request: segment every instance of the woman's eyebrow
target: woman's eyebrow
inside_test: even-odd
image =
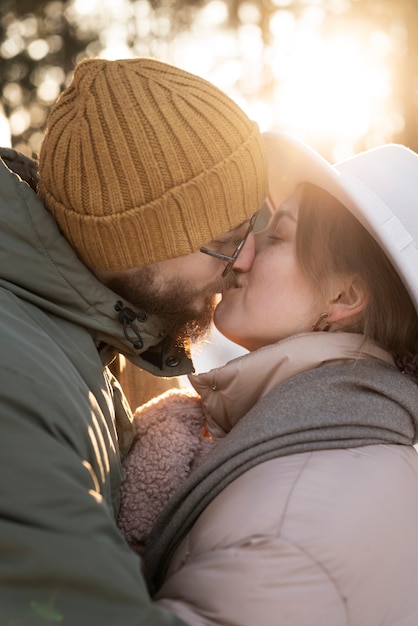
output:
[[[271,225],[276,227],[280,220],[286,217],[296,223],[297,221],[293,213],[290,211],[284,208],[278,208],[274,214],[273,215],[271,221]]]

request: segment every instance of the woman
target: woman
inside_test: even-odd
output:
[[[191,380],[200,395],[209,432],[217,443],[204,462],[190,474],[158,519],[150,539],[145,564],[155,598],[192,626],[278,626],[416,626],[418,622],[418,540],[418,456],[413,445],[417,441],[418,393],[415,366],[418,350],[418,155],[400,146],[390,145],[360,154],[333,167],[299,141],[278,132],[265,135],[270,181],[269,203],[274,212],[267,229],[255,235],[255,258],[250,272],[241,272],[237,258],[235,286],[224,293],[214,318],[220,332],[249,350],[249,354]],[[171,411],[167,397],[152,406],[161,419]],[[191,402],[196,412],[196,398],[184,399],[184,407]]]

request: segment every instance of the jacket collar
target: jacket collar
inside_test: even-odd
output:
[[[268,392],[283,381],[304,371],[334,362],[368,358],[381,360],[394,366],[394,361],[391,355],[377,344],[359,334],[340,332],[322,333],[313,332],[296,335],[239,357],[222,366],[205,373],[188,376],[191,384],[201,396],[209,431],[214,438],[222,437]]]
[[[116,352],[120,352],[136,364],[154,374],[162,376],[172,376],[190,373],[193,369],[187,349],[180,348],[164,335],[161,320],[155,315],[144,316],[102,284],[79,259],[74,250],[60,232],[56,222],[29,185],[13,174],[0,159],[0,221],[7,226],[0,231],[0,282],[2,286],[26,302],[31,303],[47,314],[86,329],[100,349],[102,361],[106,363]],[[140,337],[139,343],[134,343]]]

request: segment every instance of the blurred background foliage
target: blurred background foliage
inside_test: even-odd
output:
[[[0,0],[0,105],[4,113],[0,143],[12,146],[30,155],[38,154],[49,108],[70,79],[75,63],[85,56],[116,58],[151,56],[170,62],[209,79],[227,92],[265,130],[274,128],[295,133],[332,161],[348,156],[354,152],[390,141],[403,143],[418,151],[418,0],[66,0]]]

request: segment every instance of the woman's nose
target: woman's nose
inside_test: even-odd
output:
[[[246,241],[237,258],[233,266],[233,269],[243,272],[248,272],[251,268],[254,260],[255,254],[255,239],[254,234],[252,231],[248,236]]]

